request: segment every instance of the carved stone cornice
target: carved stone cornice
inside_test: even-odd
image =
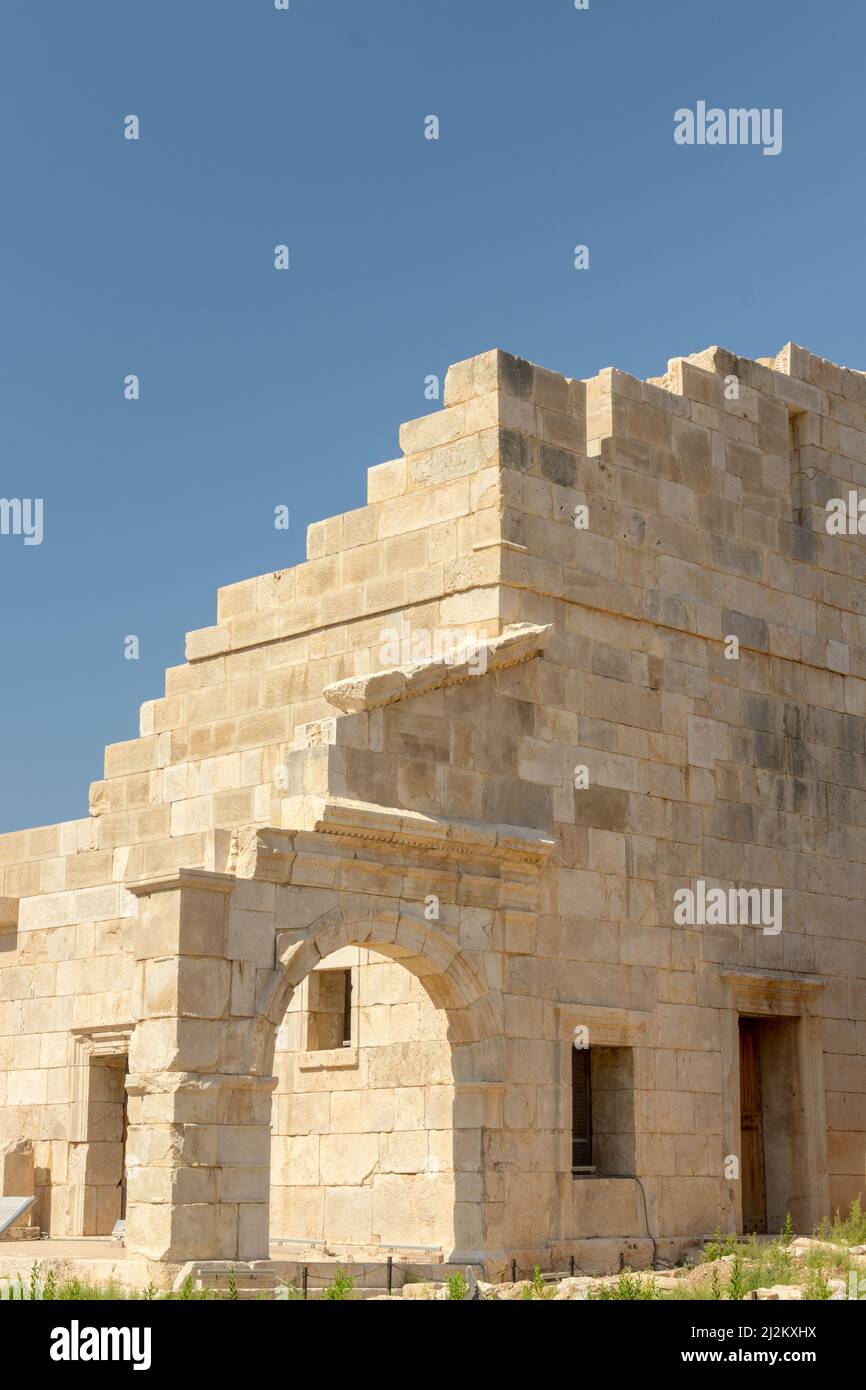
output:
[[[589,1046],[628,1047],[653,1044],[655,1040],[656,1016],[652,1012],[605,1005],[570,1003],[556,1006],[556,1011],[569,1029],[582,1025],[589,1029]]]
[[[445,819],[360,802],[307,798],[306,828],[289,830],[249,827],[240,832],[236,869],[238,878],[305,887],[338,884],[346,892],[417,899],[432,891],[445,901],[527,914],[537,913],[540,876],[555,843],[543,832],[531,828]]]
[[[127,891],[137,897],[144,897],[162,892],[177,891],[183,889],[193,889],[231,894],[237,882],[235,875],[195,868],[183,868],[148,879],[131,881],[124,885]]]
[[[722,969],[719,977],[728,985],[733,1006],[741,1011],[773,1014],[800,1015],[826,986],[827,980],[815,975],[771,970]]]
[[[543,650],[553,630],[552,625],[516,624],[506,627],[501,635],[478,643],[478,649],[471,659],[457,662],[432,659],[348,678],[324,687],[323,696],[328,703],[346,713],[366,711],[419,695],[531,660]],[[478,669],[483,658],[483,670]]]
[[[431,852],[438,856],[473,857],[505,863],[510,861],[541,866],[547,861],[555,842],[542,831],[527,827],[434,817],[423,813],[384,807],[371,803],[336,798],[322,801],[315,825],[316,832],[334,836]]]

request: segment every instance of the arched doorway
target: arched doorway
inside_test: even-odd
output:
[[[307,1242],[342,1258],[372,1259],[399,1248],[434,1258],[470,1257],[481,1247],[482,1125],[501,1104],[501,1054],[486,990],[450,942],[421,922],[406,920],[344,920],[338,909],[305,941],[286,946],[260,1035],[261,1067],[271,1058],[277,1082],[272,1109],[270,1235],[296,1249]]]
[[[432,924],[401,909],[398,901],[346,894],[347,901],[306,917],[312,899],[288,889],[267,892],[267,885],[194,868],[135,885],[141,901],[136,950],[137,1020],[130,1039],[127,1249],[152,1260],[179,1262],[204,1259],[267,1260],[270,1244],[272,1120],[276,1040],[295,993],[328,958],[348,949],[374,953],[412,976],[432,1008],[442,1012],[445,1026],[434,1041],[447,1044],[452,1079],[453,1221],[437,1217],[446,1244],[453,1233],[452,1260],[477,1260],[484,1249],[503,1246],[503,1222],[508,1219],[510,1173],[521,1165],[503,1124],[505,1056],[501,995],[486,984],[496,959],[462,948],[452,924]],[[333,1042],[339,996],[327,990],[317,996],[316,1030]],[[335,896],[318,892],[312,902],[324,903]]]
[[[325,958],[295,990],[277,1037],[274,1072],[278,1080],[272,1103],[271,1190],[271,1240],[299,1249],[302,1241],[340,1258],[377,1259],[383,1250],[415,1249],[435,1257],[454,1248],[454,1085],[446,1011],[434,1005],[420,981],[400,963],[367,947],[347,946]]]

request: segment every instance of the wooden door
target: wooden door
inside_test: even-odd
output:
[[[742,1017],[739,1021],[740,1056],[741,1150],[741,1170],[743,1229],[745,1233],[765,1233],[767,1229],[767,1217],[760,1059],[760,1020]]]

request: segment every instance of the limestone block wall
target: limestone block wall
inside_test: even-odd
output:
[[[863,775],[866,664],[862,540],[856,535],[829,535],[824,503],[866,483],[866,379],[791,346],[774,359],[754,364],[717,349],[671,363],[666,378],[644,384],[612,369],[587,383],[587,456],[563,460],[557,482],[546,478],[540,462],[535,388],[526,381],[521,396],[528,414],[512,452],[530,465],[503,473],[503,533],[514,545],[503,554],[503,577],[513,600],[508,619],[552,623],[556,635],[534,677],[550,734],[569,767],[586,766],[591,786],[574,793],[565,776],[535,768],[525,774],[552,787],[559,850],[553,913],[539,925],[562,973],[575,971],[565,991],[589,1004],[621,999],[652,1018],[653,1047],[636,1056],[638,1171],[645,1176],[651,1225],[674,1231],[726,1217],[738,1194],[718,1178],[727,1154],[738,1152],[734,1018],[738,1012],[797,1010],[823,1072],[810,1123],[826,1145],[827,1188],[811,1207],[846,1205],[864,1185],[864,895]],[[713,885],[774,887],[784,894],[784,928],[776,935],[741,926],[676,927],[671,910],[675,891],[701,878]],[[523,986],[547,999],[555,988],[538,959]],[[799,1002],[778,1003],[783,974],[801,975]],[[587,502],[590,527],[574,536],[573,499]],[[738,638],[738,659],[725,658],[726,638]],[[816,1163],[814,1150],[802,1145],[802,1166]],[[792,1194],[795,1221],[809,1218]]]
[[[454,1095],[450,1048],[445,1038],[446,1017],[404,966],[364,949],[349,947],[328,956],[319,970],[350,969],[353,976],[352,1044],[335,1052],[307,1050],[307,989],[300,988],[293,998],[277,1038],[272,1130],[271,1227],[275,1237],[320,1239],[338,1255],[347,1249],[380,1251],[383,1245],[427,1245],[447,1256],[454,1239],[453,1114]]]
[[[96,1230],[96,1191],[89,1196],[87,1221],[77,1206],[86,1172],[76,1172],[73,1113],[76,1107],[76,1081],[87,1053],[81,1049],[93,1030],[109,1032],[132,1019],[131,989],[134,966],[130,926],[134,904],[118,883],[98,886],[92,882],[106,871],[91,856],[93,824],[85,820],[4,838],[6,854],[28,852],[13,847],[28,842],[32,859],[6,867],[6,887],[13,892],[45,882],[64,886],[62,892],[32,896],[23,903],[17,928],[0,932],[0,1132],[4,1139],[25,1138],[33,1142],[36,1203],[33,1220],[45,1230],[60,1234]],[[110,1230],[117,1213],[116,1175],[101,1199],[102,1227]],[[107,1186],[96,1171],[96,1152],[91,1159],[78,1158],[90,1174],[91,1186]]]
[[[740,1148],[738,1019],[790,1020],[769,1072],[768,1118],[783,1116],[767,1206],[803,1227],[866,1189],[866,564],[859,530],[829,531],[826,502],[866,491],[866,378],[789,344],[777,357],[750,362],[718,348],[670,361],[666,374],[646,383],[611,368],[581,383],[494,351],[450,369],[443,409],[401,428],[402,457],[370,469],[367,506],[311,526],[305,563],[220,590],[215,624],[187,636],[187,662],[167,671],[165,693],[142,707],[139,737],[110,746],[85,819],[0,836],[0,1138],[33,1140],[39,1224],[57,1235],[81,1229],[86,1205],[90,1058],[122,1055],[143,1009],[134,986],[139,903],[127,886],[186,867],[250,877],[244,854],[257,831],[302,829],[320,846],[314,870],[295,846],[284,849],[289,896],[326,886],[336,894],[365,857],[366,893],[379,907],[415,841],[405,825],[391,849],[387,824],[339,826],[341,800],[428,817],[471,842],[438,927],[439,943],[486,985],[485,1013],[504,1059],[500,1093],[484,1092],[477,1187],[493,1230],[534,1250],[587,1235],[688,1236],[742,1220],[741,1187],[726,1174]],[[351,1089],[342,1076],[318,1090],[295,1063],[281,1062],[277,1130],[306,1154],[310,1183],[289,1182],[286,1143],[276,1142],[274,1224],[290,1221],[288,1190],[305,1186],[330,1240],[322,1141],[348,1138],[336,1119]],[[518,663],[434,680],[422,695],[404,673],[387,693],[364,678],[391,666],[385,633],[454,631],[496,641],[522,623],[550,634]],[[602,1086],[602,1168],[634,1166],[634,1174],[607,1173],[597,1184],[571,1177],[570,1061],[574,1028],[587,1028],[591,1047],[620,1051],[616,1075],[632,1078],[628,1122]],[[740,922],[677,923],[674,895],[699,885],[782,893],[780,931]],[[521,826],[549,837],[554,849],[517,909],[481,852]],[[255,971],[272,969],[283,922],[264,912],[237,918],[245,950],[232,956],[232,991],[252,993]],[[422,1038],[388,1043],[380,1064],[409,1042],[445,1065],[441,1019],[415,995]],[[411,1174],[370,1173],[346,1145],[341,1155],[354,1201]],[[442,863],[429,861],[396,890],[400,911],[418,916]],[[315,1147],[287,1114],[328,1091],[328,1127]],[[440,1230],[444,1205],[399,1205],[391,1229]],[[373,1209],[357,1239],[383,1234]],[[783,1087],[797,1100],[787,1119],[777,1096]],[[380,1065],[371,1041],[363,1065]]]

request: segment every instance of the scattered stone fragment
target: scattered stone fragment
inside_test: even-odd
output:
[[[777,1284],[769,1287],[760,1287],[743,1297],[749,1300],[753,1295],[759,1301],[799,1301],[804,1299],[804,1291],[797,1285],[781,1285]]]

